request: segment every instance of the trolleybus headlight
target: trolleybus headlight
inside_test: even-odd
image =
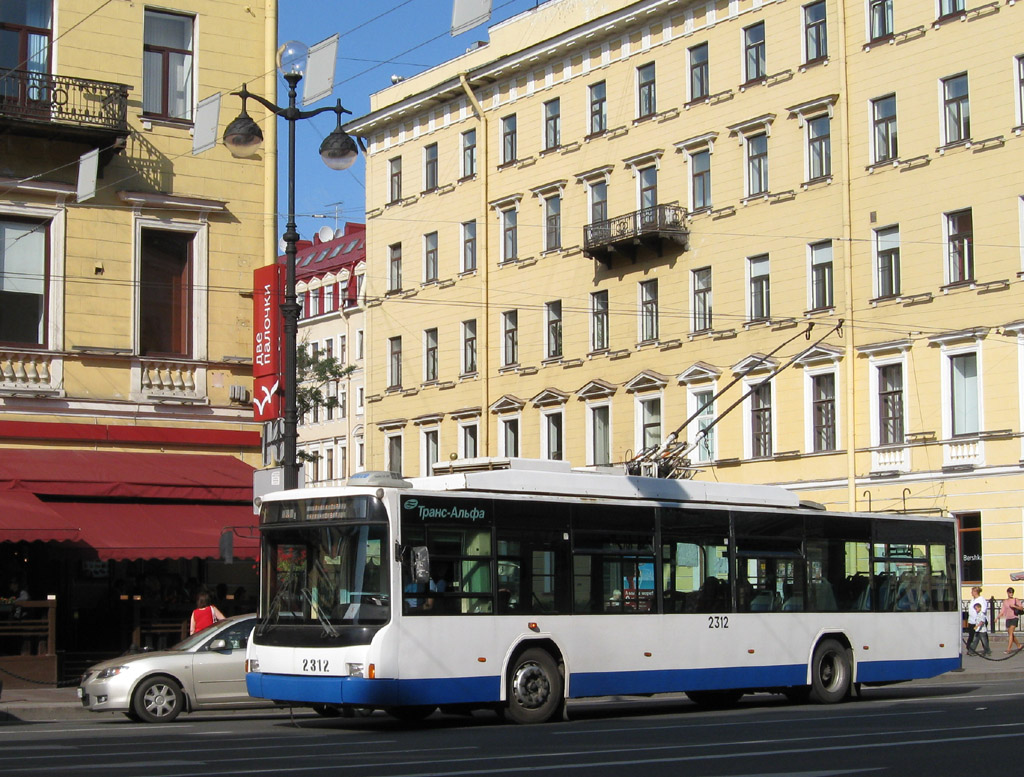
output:
[[[251,658],[246,660],[246,673],[254,673],[259,671],[259,662],[258,658]]]
[[[348,663],[347,668],[349,676],[356,677],[364,678],[364,665],[361,663]]]

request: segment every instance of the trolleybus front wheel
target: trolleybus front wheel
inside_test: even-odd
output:
[[[563,702],[563,681],[562,676],[552,656],[544,649],[532,648],[523,652],[514,662],[509,681],[507,708],[508,715],[515,722],[528,724],[546,722],[556,715]]]
[[[814,652],[812,660],[810,696],[813,701],[820,703],[835,703],[843,700],[848,694],[851,686],[852,672],[850,659],[847,649],[836,640],[826,639],[819,643]]]

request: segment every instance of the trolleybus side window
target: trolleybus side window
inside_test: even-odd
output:
[[[653,612],[657,610],[655,594],[654,510],[648,507],[631,507],[588,504],[573,507],[573,555],[574,613],[624,613]]]
[[[734,514],[736,540],[737,568],[737,610],[741,612],[805,611],[805,562],[802,550],[803,536],[803,516],[773,513],[762,514],[738,512]]]
[[[668,509],[662,511],[661,555],[662,567],[663,611],[667,613],[723,613],[732,611],[729,579],[729,517],[725,511],[688,511]]]
[[[497,592],[496,605],[498,613],[567,614],[571,613],[571,595],[569,565],[569,505],[557,502],[524,502],[520,500],[495,500],[495,512],[497,563]]]

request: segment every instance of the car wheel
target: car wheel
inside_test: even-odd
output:
[[[133,708],[123,712],[123,714],[127,717],[134,722],[142,722],[140,718]]]
[[[551,655],[544,649],[532,648],[525,651],[515,662],[509,680],[509,686],[507,698],[507,711],[509,718],[518,723],[532,724],[546,722],[554,717],[563,704],[563,679],[558,667]]]
[[[133,695],[132,708],[141,721],[151,723],[171,722],[179,715],[184,706],[184,694],[179,685],[173,679],[163,676],[156,676],[147,679],[140,683]]]

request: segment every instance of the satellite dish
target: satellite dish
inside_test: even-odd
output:
[[[334,230],[329,226],[325,225],[320,228],[318,232],[318,235],[321,242],[327,242],[334,239],[335,235]]]

